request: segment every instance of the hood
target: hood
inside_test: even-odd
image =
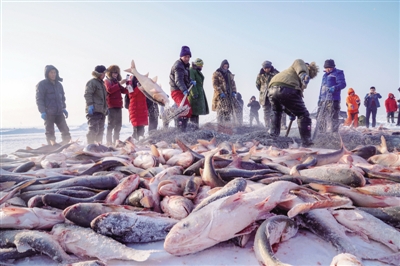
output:
[[[239,93],[237,93],[236,96],[237,99],[240,100],[242,99],[242,95]]]
[[[352,94],[350,93],[355,93],[354,89],[353,88],[349,88],[348,91],[348,95]]]
[[[228,64],[228,70],[229,68],[229,64],[228,60],[224,59],[221,63],[220,67],[222,70],[222,68],[224,64]]]
[[[388,94],[388,98],[390,98],[390,96],[394,96],[392,97],[395,98],[394,94],[390,93]]]
[[[263,68],[261,68],[259,73],[261,74],[265,74],[266,73]],[[268,73],[271,73],[275,71],[275,69],[272,65],[270,72]]]
[[[315,62],[310,62],[312,63],[308,64],[309,75],[311,79],[315,78],[317,75],[319,71],[319,67],[317,66]]]
[[[56,81],[58,81],[62,82],[63,80],[64,79],[60,78],[58,69],[52,65],[46,65],[45,68],[45,78],[48,79],[48,75],[50,71],[54,69],[56,72]]]
[[[112,74],[113,72],[117,72],[118,73],[117,80],[120,81],[122,80],[122,78],[120,74],[120,68],[116,65],[112,65],[107,68],[106,73],[107,78],[111,80],[112,78]]]

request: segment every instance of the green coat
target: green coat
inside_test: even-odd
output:
[[[261,68],[260,72],[257,77],[256,82],[256,86],[259,91],[260,91],[259,102],[260,104],[264,106],[265,105],[265,101],[268,100],[269,102],[268,98],[267,93],[268,95],[268,86],[270,81],[275,75],[279,73],[275,68],[271,69],[272,70],[268,73],[267,73]]]
[[[93,105],[94,107],[94,112],[97,112],[102,113],[106,116],[108,108],[107,106],[106,99],[107,92],[103,81],[97,78],[94,78],[87,82],[84,96],[86,101],[86,113],[88,113],[88,106]]]
[[[305,74],[309,75],[309,71],[307,66],[303,60],[297,58],[289,68],[277,74],[270,80],[269,87],[276,86],[284,86],[300,90],[303,94],[303,92],[306,87],[307,86],[302,86],[301,82],[300,77],[302,73],[307,73]]]
[[[196,86],[193,86],[188,97],[192,110],[192,114],[195,115],[205,115],[209,114],[209,109],[207,100],[206,95],[203,88],[204,77],[201,71],[195,69],[191,67],[190,70],[190,79],[196,81]],[[197,94],[197,98],[195,98],[196,96]]]

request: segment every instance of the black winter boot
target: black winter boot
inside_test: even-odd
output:
[[[298,119],[298,123],[299,131],[302,142],[303,147],[308,147],[314,144],[311,139],[311,127],[312,123],[310,118],[306,117],[307,118]]]
[[[277,111],[273,111],[272,114],[271,119],[270,132],[269,132],[272,137],[278,137],[280,134],[281,119],[282,113]]]

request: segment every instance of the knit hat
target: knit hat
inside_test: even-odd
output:
[[[192,56],[191,53],[190,48],[187,46],[182,46],[180,54],[180,58],[181,57],[188,55],[191,57]]]
[[[335,63],[333,59],[327,59],[324,64],[324,68],[333,68],[335,67]]]
[[[271,68],[272,66],[272,62],[268,61],[265,61],[262,63],[262,67],[265,68]]]
[[[196,58],[192,63],[197,66],[199,67],[203,67],[204,64],[202,59],[198,58]]]
[[[99,65],[95,67],[95,71],[101,74],[102,72],[103,74],[106,70],[106,67],[102,65]]]

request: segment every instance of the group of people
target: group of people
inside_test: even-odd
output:
[[[102,143],[106,117],[108,117],[106,140],[108,146],[118,141],[122,123],[122,109],[124,105],[129,111],[129,119],[133,127],[133,137],[137,139],[144,134],[144,127],[149,125],[149,131],[157,129],[160,111],[156,102],[146,97],[139,88],[141,86],[136,77],[127,75],[123,80],[118,66],[112,65],[107,68],[102,65],[97,65],[92,73],[93,78],[87,82],[84,95],[86,103],[86,115],[88,123],[87,143]],[[298,127],[303,146],[313,145],[311,138],[311,118],[303,100],[303,93],[311,79],[316,77],[319,69],[315,62],[307,63],[301,59],[296,59],[290,67],[281,72],[274,68],[271,61],[264,61],[256,80],[256,87],[259,92],[259,103],[253,95],[247,106],[250,107],[250,126],[254,118],[259,126],[258,110],[263,106],[264,122],[271,137],[278,137],[281,129],[286,129],[286,114],[292,122],[297,118]],[[189,46],[182,46],[179,59],[172,66],[169,78],[171,96],[177,106],[183,101],[190,108],[187,114],[176,119],[176,126],[184,133],[189,122],[199,127],[199,116],[209,114],[207,98],[203,88],[204,78],[202,71],[204,63],[199,57],[190,64],[191,52]],[[52,145],[55,141],[54,125],[55,123],[61,132],[63,144],[69,142],[71,137],[65,120],[68,116],[65,100],[65,94],[58,71],[54,66],[48,64],[45,68],[45,79],[38,83],[36,93],[37,106],[45,123],[47,142]],[[217,113],[218,124],[232,123],[240,126],[243,122],[243,102],[241,94],[237,91],[234,76],[229,69],[229,61],[223,60],[220,66],[212,75],[212,83],[214,91],[211,110]],[[346,87],[344,72],[336,67],[334,60],[328,58],[324,65],[324,73],[319,95],[317,116],[325,119],[317,119],[320,129],[325,132],[337,132],[339,127],[340,99],[341,90]],[[357,126],[360,101],[353,88],[349,88],[346,100],[348,115],[345,125]],[[366,116],[366,126],[369,127],[369,119],[372,114],[372,127],[376,126],[376,114],[381,96],[372,86],[370,92],[365,96]],[[389,119],[394,123],[394,112],[398,109],[394,94],[390,94],[385,103]],[[125,93],[125,101],[122,97]]]

